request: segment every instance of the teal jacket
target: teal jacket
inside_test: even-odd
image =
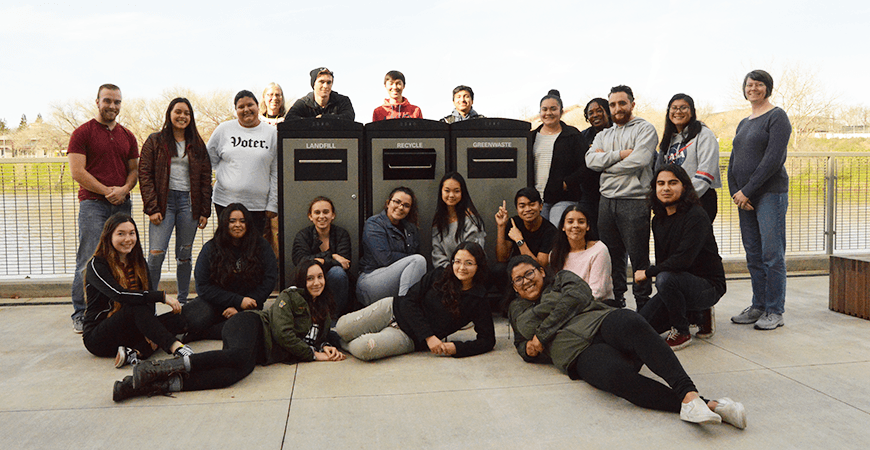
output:
[[[323,325],[318,328],[313,347],[303,339],[312,331],[313,324],[308,304],[301,294],[301,289],[290,287],[280,293],[270,308],[266,310],[253,312],[260,316],[264,328],[263,339],[264,337],[265,360],[264,365],[280,362],[291,364],[298,362],[310,361],[314,360],[314,349],[320,350],[326,341],[330,325],[330,317],[326,318]]]
[[[597,333],[604,318],[615,309],[595,300],[588,284],[575,274],[563,269],[555,275],[552,283],[545,287],[538,302],[529,301],[518,297],[511,302],[509,309],[509,318],[515,334],[514,343],[520,356],[527,362],[546,363],[551,362],[566,374],[570,365],[590,344]],[[544,352],[536,357],[527,356],[525,344],[535,336],[544,345]]]

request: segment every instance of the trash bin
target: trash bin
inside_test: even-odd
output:
[[[362,124],[347,120],[322,118],[286,121],[278,124],[279,197],[280,237],[279,248],[280,286],[285,289],[292,281],[294,267],[291,256],[293,242],[297,232],[311,224],[307,216],[309,202],[317,196],[325,196],[331,199],[335,206],[336,217],[334,224],[347,230],[350,234],[353,250],[351,273],[357,273],[359,238],[363,216],[363,200],[360,192],[361,188],[363,160],[364,128]]]
[[[429,261],[431,269],[431,225],[437,204],[438,187],[440,180],[446,172],[447,166],[446,156],[449,137],[449,125],[435,121],[420,119],[397,119],[369,123],[365,126],[366,138],[369,151],[366,213],[368,217],[382,210],[384,202],[392,189],[399,186],[407,186],[413,190],[417,198],[421,246],[419,251]]]
[[[490,261],[494,262],[496,255],[495,249],[497,229],[494,216],[503,200],[507,202],[509,213],[515,214],[513,199],[516,192],[523,187],[533,185],[533,166],[529,139],[530,123],[518,120],[494,118],[482,118],[452,123],[450,127],[451,135],[451,150],[449,154],[450,168],[460,173],[466,180],[469,192],[483,220],[487,234],[485,250]]]

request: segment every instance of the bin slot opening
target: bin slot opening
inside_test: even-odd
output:
[[[348,161],[346,149],[338,149],[331,148],[327,149],[294,149],[294,177],[295,181],[348,181]]]
[[[412,150],[406,149],[384,149],[383,154],[383,172],[384,180],[430,180],[435,179],[435,169],[437,161],[437,155],[435,149],[424,149],[416,148]]]
[[[513,179],[517,177],[518,170],[517,167],[517,148],[476,148],[467,148],[467,161],[468,179]]]

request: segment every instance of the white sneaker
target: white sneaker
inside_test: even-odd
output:
[[[719,414],[723,421],[740,429],[746,429],[747,423],[745,409],[742,403],[734,401],[726,397],[721,399],[715,400],[718,404],[714,409],[715,413]]]
[[[722,422],[722,417],[709,409],[706,403],[699,397],[687,403],[682,403],[680,414],[680,418],[685,421],[693,423],[706,424],[718,424]]]

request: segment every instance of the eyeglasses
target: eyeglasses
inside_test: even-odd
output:
[[[685,112],[689,110],[690,109],[689,106],[685,105],[681,105],[683,106],[674,106],[670,107],[670,111],[673,112]]]
[[[453,265],[461,265],[467,268],[472,267],[478,265],[473,261],[469,261],[453,260],[451,261]]]
[[[402,208],[410,210],[412,206],[412,205],[408,203],[404,203],[399,200],[395,198],[389,201],[397,207],[402,207]]]
[[[523,285],[525,281],[533,282],[535,278],[535,273],[537,269],[530,269],[522,275],[517,277],[512,280],[513,285],[518,287]]]

